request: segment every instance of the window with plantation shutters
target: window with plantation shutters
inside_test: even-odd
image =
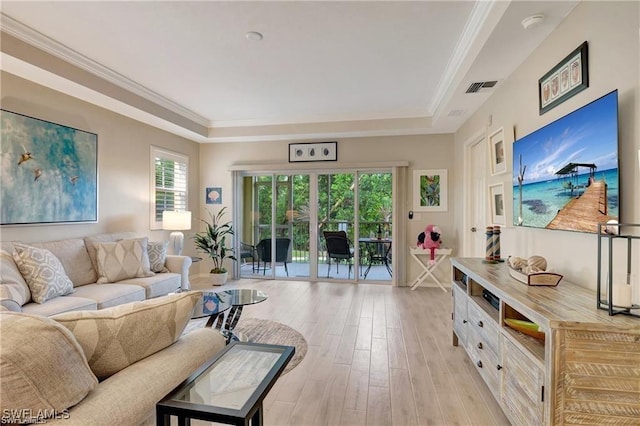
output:
[[[152,204],[150,210],[151,229],[162,229],[162,213],[166,210],[188,210],[187,188],[188,176],[188,156],[151,146],[151,180],[152,184],[151,195]]]

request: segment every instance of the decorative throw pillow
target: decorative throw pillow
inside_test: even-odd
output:
[[[150,264],[150,268],[152,272],[159,273],[164,272],[168,272],[168,270],[165,266],[167,251],[168,242],[148,242],[148,252]]]
[[[48,250],[34,247],[19,243],[14,243],[14,260],[27,284],[30,290],[33,301],[40,304],[55,297],[67,295],[74,291],[73,284],[67,276],[63,267],[59,260]]]
[[[0,250],[0,298],[9,298],[14,300],[22,306],[26,303],[31,300],[31,295],[28,286],[19,270],[11,253],[15,249],[12,247],[10,251]]]
[[[201,292],[183,292],[138,302],[134,302],[96,311],[76,311],[59,314],[52,317],[71,331],[82,347],[94,374],[101,380],[144,358],[157,352],[172,344],[179,338],[191,317],[195,305],[201,297]]]
[[[53,414],[69,408],[77,404],[97,385],[98,381],[90,369],[82,349],[68,329],[46,317],[13,312],[0,312],[0,397],[3,413],[16,413],[14,421],[28,422],[41,413]]]
[[[22,308],[20,304],[18,304],[15,300],[6,298],[0,298],[0,311],[5,311],[22,312]]]
[[[147,249],[148,239],[146,237],[133,239],[102,243],[98,244],[96,256],[99,277],[97,283],[114,283],[126,279],[152,276]]]

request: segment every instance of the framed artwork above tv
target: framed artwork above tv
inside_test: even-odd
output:
[[[588,43],[585,41],[543,76],[538,80],[539,104],[539,114],[541,115],[575,95],[589,87],[588,64]]]
[[[618,92],[615,90],[555,121],[514,142],[513,147],[513,221],[515,226],[522,226],[596,233],[598,223],[614,220],[620,221],[620,188],[618,146]]]

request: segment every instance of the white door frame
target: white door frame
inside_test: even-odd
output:
[[[473,246],[474,242],[470,232],[473,222],[474,213],[471,208],[472,203],[473,177],[471,171],[471,166],[472,160],[471,156],[472,148],[479,143],[486,143],[488,129],[484,128],[477,131],[469,138],[464,143],[463,178],[464,187],[463,190],[463,230],[462,235],[463,245],[463,251],[462,256],[473,256]],[[482,230],[478,230],[475,232],[482,232]]]
[[[309,170],[301,170],[288,167],[264,167],[256,166],[250,167],[236,166],[232,169],[233,177],[233,191],[234,195],[233,210],[234,223],[241,223],[242,204],[240,195],[242,186],[242,179],[245,174],[304,174],[316,177],[310,181],[310,200],[317,200],[317,176],[322,174],[341,173],[353,173],[356,182],[360,173],[388,172],[392,174],[392,216],[393,228],[392,232],[394,236],[392,246],[392,267],[391,286],[398,286],[400,282],[397,277],[404,277],[405,271],[398,268],[399,264],[398,257],[405,254],[404,246],[406,246],[405,226],[398,223],[404,212],[399,201],[400,190],[399,185],[401,181],[397,175],[404,165],[405,169],[407,164],[383,163],[363,164],[329,168],[313,168]],[[310,250],[314,249],[317,254],[317,226],[310,228]],[[319,281],[317,263],[315,266],[311,261],[310,277],[315,276]],[[240,277],[240,263],[235,261],[234,270],[234,276]],[[233,245],[239,253],[240,239],[236,233]],[[312,209],[311,219],[317,224],[317,209]],[[283,280],[294,280],[300,278],[277,277]],[[354,220],[357,224],[358,211],[356,206]],[[356,246],[356,257],[360,254]],[[358,189],[356,184],[356,195],[359,196]],[[272,190],[275,194],[275,182]],[[276,217],[273,211],[271,217]],[[357,281],[363,284],[363,279]],[[272,209],[276,209],[273,204]]]

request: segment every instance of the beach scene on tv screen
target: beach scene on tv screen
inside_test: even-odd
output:
[[[618,127],[617,122],[617,92],[615,91],[589,104],[516,141],[513,146],[513,187],[514,225],[521,226],[589,232],[597,232],[597,224],[619,219]]]

